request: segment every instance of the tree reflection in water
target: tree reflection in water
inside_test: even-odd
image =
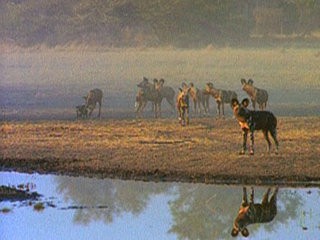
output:
[[[137,216],[143,212],[147,207],[152,198],[158,195],[163,194],[170,196],[170,200],[169,204],[173,221],[168,233],[176,234],[179,239],[218,239],[231,238],[230,234],[235,216],[237,214],[242,198],[242,188],[237,186],[228,186],[197,184],[141,182],[112,180],[104,180],[80,178],[71,178],[59,176],[55,178],[57,183],[57,187],[59,192],[63,193],[65,199],[73,201],[77,205],[86,207],[75,211],[74,221],[81,224],[87,224],[93,221],[102,221],[107,224],[111,223],[117,218],[127,213]],[[264,224],[255,224],[250,226],[250,236],[254,236],[259,229],[263,228],[265,232],[275,232],[280,225],[284,226],[289,225],[292,220],[296,221],[299,218],[303,204],[303,199],[301,195],[292,190],[282,190],[280,187],[277,202],[278,213],[272,223]],[[261,200],[265,188],[257,187],[255,190],[257,203]],[[97,206],[107,206],[107,208],[100,208]]]
[[[139,183],[133,181],[105,180],[82,178],[71,178],[59,176],[60,177],[56,177],[57,187],[59,192],[64,194],[65,200],[72,200],[77,206],[85,206],[85,208],[77,209],[74,220],[79,223],[87,224],[93,221],[101,220],[107,223],[113,222],[114,218],[121,216],[124,213],[130,213],[134,215],[137,215],[143,211],[147,205],[151,197],[159,193],[170,192],[170,188],[171,184]],[[106,208],[99,208],[99,206],[106,206]]]

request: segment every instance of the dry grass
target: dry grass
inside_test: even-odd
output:
[[[280,155],[266,154],[266,144],[261,133],[257,132],[256,143],[256,155],[252,157],[238,155],[242,139],[241,131],[234,119],[193,119],[189,127],[180,127],[175,119],[161,120],[124,120],[61,122],[18,123],[6,123],[1,128],[1,157],[0,162],[3,169],[11,168],[24,171],[55,172],[70,174],[92,175],[106,177],[134,178],[148,180],[164,180],[209,182],[218,181],[261,181],[265,184],[269,181],[280,181],[289,183],[293,181],[303,181],[307,182],[320,180],[320,165],[318,159],[320,155],[320,122],[318,117],[311,118],[279,118],[279,129]]]

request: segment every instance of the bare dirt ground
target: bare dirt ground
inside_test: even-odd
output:
[[[182,128],[175,119],[90,120],[78,121],[1,122],[0,149],[0,161],[1,171],[8,170],[31,172],[89,176],[102,178],[106,177],[152,181],[175,181],[234,184],[268,184],[291,185],[319,185],[320,179],[320,117],[278,117],[278,135],[280,143],[280,153],[276,155],[273,148],[269,155],[266,150],[267,145],[261,132],[256,132],[256,154],[252,156],[238,154],[240,150],[242,141],[242,133],[235,119],[231,118],[221,119],[211,117],[191,119],[190,125]]]
[[[47,173],[161,181],[179,181],[217,183],[296,184],[320,184],[320,167],[319,163],[320,149],[320,119],[319,78],[318,49],[302,48],[247,49],[217,48],[181,50],[177,49],[94,49],[66,47],[62,49],[9,49],[0,53],[3,61],[0,65],[0,155],[0,170]],[[190,126],[180,127],[168,104],[163,102],[161,119],[153,119],[149,104],[143,115],[147,119],[135,120],[134,101],[138,89],[137,85],[144,76],[150,78],[164,78],[166,86],[172,86],[177,92],[183,80],[188,83],[192,82],[201,90],[207,82],[212,82],[217,88],[236,91],[240,100],[248,96],[242,89],[240,78],[253,78],[256,86],[267,90],[269,94],[268,110],[273,112],[279,119],[278,131],[280,144],[280,155],[266,153],[266,143],[261,132],[256,135],[256,156],[239,156],[242,140],[242,134],[229,106],[225,106],[227,119],[217,119],[215,111],[216,104],[211,97],[209,117],[197,118],[193,113]],[[84,97],[92,88],[101,88],[104,93],[101,120],[75,121],[75,106],[84,104]]]

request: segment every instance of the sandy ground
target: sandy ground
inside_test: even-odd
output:
[[[181,127],[175,119],[94,120],[70,121],[1,122],[0,166],[2,171],[9,170],[28,172],[63,174],[77,176],[86,176],[102,178],[106,177],[150,181],[175,181],[231,184],[294,185],[319,185],[320,181],[320,117],[278,117],[278,136],[280,143],[280,152],[276,155],[273,147],[270,154],[266,152],[266,143],[261,132],[256,132],[256,151],[254,156],[244,155],[239,155],[242,141],[242,133],[235,119],[231,118],[220,119],[209,117],[210,118],[192,118],[189,126]]]

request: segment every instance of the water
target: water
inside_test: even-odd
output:
[[[0,212],[0,239],[135,239],[231,239],[231,230],[242,200],[242,186],[234,186],[176,183],[161,183],[126,181],[106,179],[105,180],[88,178],[16,173],[0,172],[0,185],[9,186],[16,186],[29,183],[30,191],[40,193],[41,197],[37,200],[16,202],[4,201],[0,202],[0,210],[9,209],[8,213]],[[271,222],[249,225],[250,239],[319,239],[320,227],[320,219],[319,188],[280,188],[278,193],[277,202],[278,213]],[[255,193],[255,202],[260,202],[267,187],[254,187]],[[37,210],[35,206],[40,203],[45,208]]]

